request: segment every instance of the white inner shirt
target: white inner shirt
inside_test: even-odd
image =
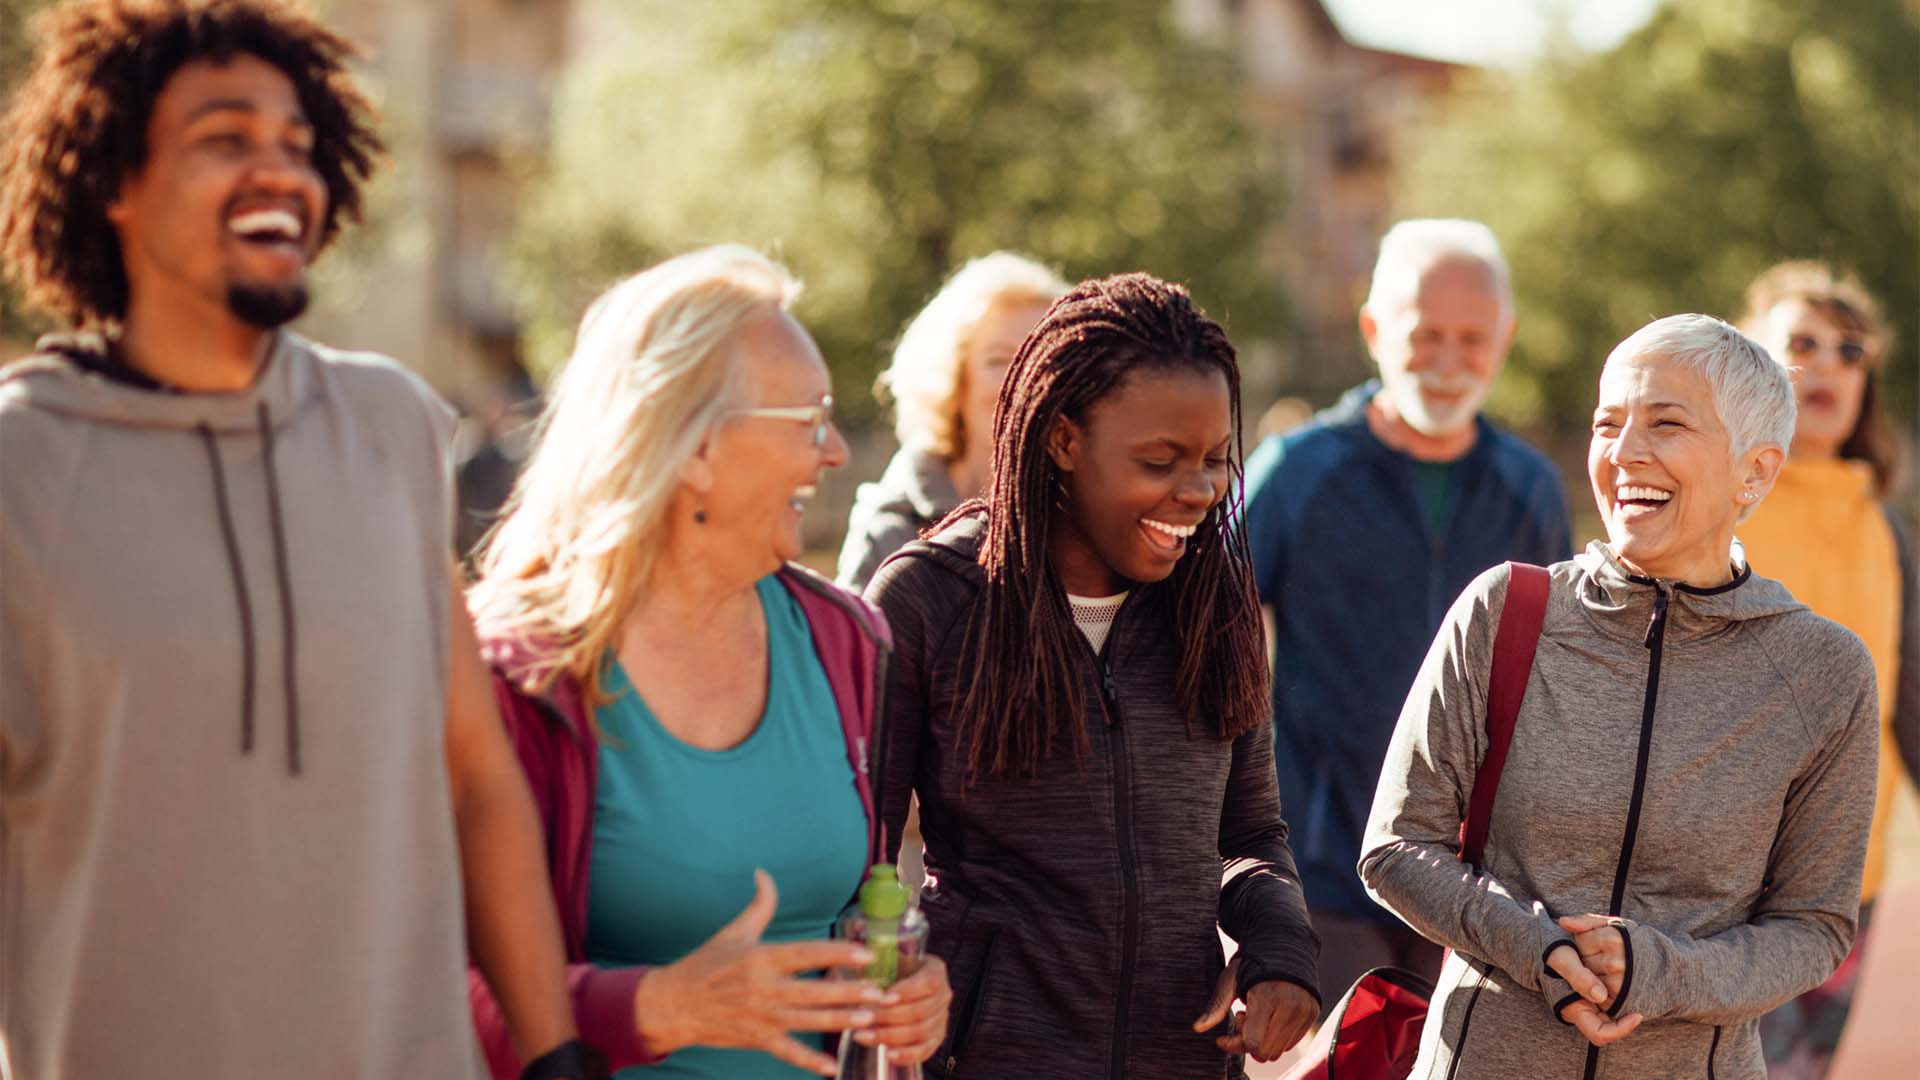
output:
[[[1075,624],[1087,638],[1096,654],[1100,653],[1116,616],[1127,595],[1125,591],[1108,597],[1085,597],[1069,594],[1068,599]]]

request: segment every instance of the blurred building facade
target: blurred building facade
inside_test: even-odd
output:
[[[475,408],[518,372],[518,325],[503,282],[518,170],[539,157],[547,139],[553,87],[563,66],[591,39],[590,6],[569,0],[330,0],[328,16],[371,50],[370,72],[399,151],[372,212],[376,225],[335,274],[320,267],[317,307],[306,328],[332,342],[384,351],[404,359],[454,400]],[[1255,345],[1248,356],[1250,405],[1288,393],[1322,401],[1367,371],[1354,323],[1379,235],[1389,223],[1396,154],[1404,134],[1423,121],[1458,71],[1449,64],[1359,46],[1347,40],[1319,0],[1170,0],[1180,26],[1235,50],[1246,76],[1246,114],[1287,172],[1288,204],[1284,224],[1268,240],[1277,298],[1291,307],[1294,330],[1285,341]]]
[[[463,518],[462,546],[476,536],[481,513],[502,494],[515,463],[496,460],[502,432],[526,416],[514,407],[526,386],[519,350],[519,325],[505,281],[518,175],[540,159],[549,138],[553,90],[565,66],[595,43],[594,5],[574,0],[328,0],[326,17],[369,49],[368,79],[379,99],[394,151],[369,207],[370,227],[349,234],[342,254],[322,261],[315,273],[316,304],[301,329],[329,343],[387,353],[411,365],[469,415],[456,453],[492,467],[468,486],[492,491]],[[1282,226],[1267,240],[1275,302],[1289,305],[1292,330],[1282,341],[1243,343],[1249,420],[1283,394],[1323,404],[1370,369],[1354,324],[1379,236],[1389,223],[1396,153],[1403,137],[1434,108],[1458,70],[1452,65],[1363,47],[1349,42],[1319,0],[1168,0],[1181,28],[1234,50],[1244,71],[1246,116],[1285,170],[1288,202]],[[855,459],[826,482],[808,530],[820,544],[835,544],[855,483],[877,474],[892,446],[889,432],[849,432]]]
[[[1269,239],[1268,262],[1276,270],[1278,290],[1292,309],[1294,330],[1288,339],[1249,357],[1247,400],[1257,407],[1284,394],[1325,402],[1371,370],[1357,331],[1356,312],[1366,293],[1379,237],[1391,223],[1395,170],[1405,138],[1433,113],[1460,70],[1456,65],[1357,45],[1347,39],[1319,0],[1174,0],[1177,17],[1189,31],[1233,49],[1243,66],[1248,120],[1273,145],[1286,173],[1288,203],[1283,224]]]
[[[542,153],[549,134],[553,86],[573,50],[574,0],[417,0],[403,5],[377,0],[329,0],[327,18],[369,49],[368,78],[379,98],[395,151],[369,211],[374,227],[350,238],[342,260],[323,260],[316,272],[316,308],[302,327],[329,342],[384,351],[410,364],[444,393],[467,409],[483,408],[520,380],[519,325],[505,287],[506,250],[513,226],[516,176]]]

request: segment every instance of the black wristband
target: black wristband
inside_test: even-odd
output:
[[[594,1047],[576,1038],[560,1044],[527,1064],[520,1075],[520,1080],[608,1080],[610,1073],[606,1058]]]

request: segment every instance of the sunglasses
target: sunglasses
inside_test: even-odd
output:
[[[1865,344],[1855,340],[1842,340],[1837,347],[1837,353],[1843,365],[1853,367],[1863,364],[1868,356]],[[1809,356],[1819,352],[1820,343],[1810,335],[1794,334],[1789,337],[1787,344],[1787,353],[1796,358]]]
[[[818,403],[809,405],[756,407],[735,409],[729,415],[733,416],[782,420],[805,423],[812,426],[811,445],[817,449],[825,446],[832,423],[833,397],[825,394]]]

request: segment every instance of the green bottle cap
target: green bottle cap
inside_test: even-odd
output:
[[[910,899],[909,889],[898,879],[895,865],[887,863],[876,863],[870,868],[868,876],[859,891],[859,906],[862,914],[869,918],[897,919],[905,913]]]

